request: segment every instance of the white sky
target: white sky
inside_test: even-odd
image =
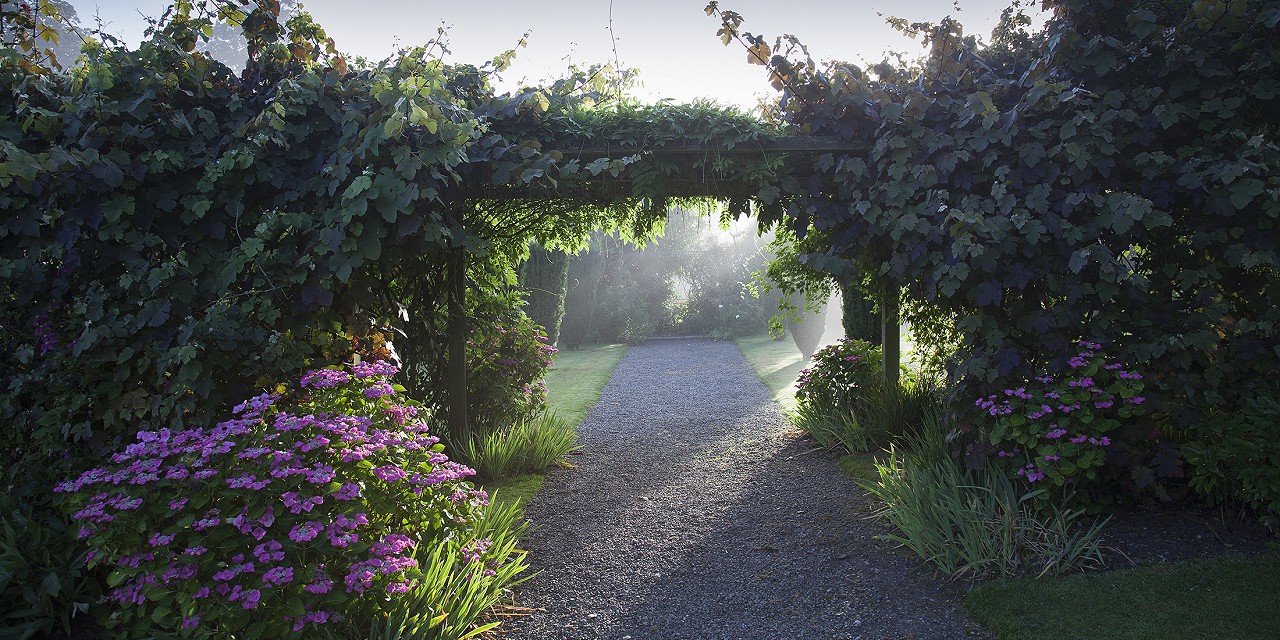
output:
[[[504,0],[303,0],[303,5],[335,40],[340,50],[373,59],[387,57],[396,47],[425,43],[441,25],[448,27],[452,61],[480,64],[514,45],[525,31],[532,31],[528,47],[519,51],[515,64],[503,75],[506,87],[561,77],[569,59],[583,66],[596,62],[613,62],[615,40],[619,62],[640,72],[638,96],[648,102],[666,98],[684,103],[701,97],[748,109],[770,91],[761,67],[746,64],[746,53],[736,42],[725,48],[715,34],[720,22],[704,14],[705,0],[612,0],[612,37],[609,29],[611,0],[544,0],[540,2]],[[772,37],[786,33],[800,37],[817,61],[836,59],[857,63],[879,61],[887,51],[921,52],[920,46],[893,31],[878,14],[902,16],[910,21],[935,21],[947,15],[956,15],[969,32],[987,36],[1009,0],[961,0],[958,15],[951,0],[879,0],[838,2],[813,0],[721,0],[720,7],[743,15],[743,30]],[[135,44],[146,25],[140,14],[159,16],[168,3],[164,0],[71,0],[86,27],[94,24],[94,14],[103,18],[107,31]]]

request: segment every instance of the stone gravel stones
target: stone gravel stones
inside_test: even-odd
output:
[[[698,339],[663,339],[642,344],[629,350],[580,428],[581,453],[570,457],[576,468],[552,472],[526,510],[535,528],[525,541],[533,567],[541,572],[516,590],[516,604],[536,610],[529,616],[508,619],[504,635],[512,640],[631,639],[638,640],[820,638],[965,638],[989,636],[959,605],[960,589],[935,577],[873,536],[886,531],[867,517],[873,503],[827,452],[814,449],[812,441],[793,431],[733,342]]]

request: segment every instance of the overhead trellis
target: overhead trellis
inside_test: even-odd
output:
[[[71,74],[47,73],[13,50],[0,60],[0,273],[5,327],[3,366],[7,383],[0,410],[24,438],[109,439],[133,430],[213,421],[206,408],[226,404],[294,369],[349,352],[374,321],[396,327],[410,385],[466,432],[463,364],[468,288],[499,286],[505,270],[523,255],[531,238],[548,245],[575,246],[592,229],[604,227],[641,240],[659,226],[671,201],[720,201],[733,216],[756,206],[768,221],[783,215],[782,195],[802,184],[795,155],[845,153],[856,143],[790,137],[785,129],[712,104],[638,106],[619,102],[588,72],[510,95],[495,95],[488,79],[504,60],[478,67],[446,65],[425,47],[366,68],[352,69],[305,13],[279,25],[266,2],[244,19],[253,59],[239,76],[193,48],[207,22],[193,2],[185,19],[167,21],[137,50],[90,45],[85,64]],[[447,345],[433,341],[445,306],[453,320]]]
[[[600,211],[611,211],[634,237],[645,237],[666,215],[671,202],[718,200],[723,216],[740,216],[755,210],[765,225],[777,222],[784,215],[783,188],[796,189],[802,177],[791,172],[812,162],[811,155],[865,154],[865,145],[838,139],[791,135],[734,111],[702,105],[665,105],[556,114],[549,110],[531,124],[520,118],[509,132],[497,121],[491,131],[502,131],[508,145],[485,163],[473,164],[458,187],[459,198],[466,202],[462,223],[492,241],[526,242],[531,236],[545,242],[575,244],[600,225]],[[465,428],[465,357],[450,360],[450,415],[456,429]],[[459,345],[466,333],[464,289],[455,277],[451,298],[450,341]],[[452,263],[454,269],[464,269],[465,248]],[[806,157],[807,163],[787,164],[794,157]],[[896,358],[885,370],[897,372]],[[449,353],[462,353],[455,345]]]

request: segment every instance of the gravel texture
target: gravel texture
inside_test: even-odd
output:
[[[516,605],[533,609],[530,616],[508,619],[505,636],[512,639],[591,639],[954,638],[989,637],[960,607],[960,588],[936,579],[874,537],[886,529],[867,518],[872,501],[836,463],[836,459],[793,432],[733,342],[692,339],[653,340],[630,349],[580,428],[581,451],[570,458],[577,468],[552,473],[526,511],[535,528],[525,541],[533,567],[541,572],[517,590]]]

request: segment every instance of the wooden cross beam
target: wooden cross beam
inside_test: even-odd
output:
[[[732,147],[725,147],[702,144],[627,146],[582,147],[578,148],[565,147],[552,149],[567,158],[582,159],[595,159],[603,157],[622,157],[644,153],[652,153],[658,155],[748,155],[764,153],[789,153],[812,154],[835,153],[864,154],[869,150],[869,145],[862,140],[847,141],[832,137],[818,136],[796,136],[772,140],[763,140],[739,143]]]

